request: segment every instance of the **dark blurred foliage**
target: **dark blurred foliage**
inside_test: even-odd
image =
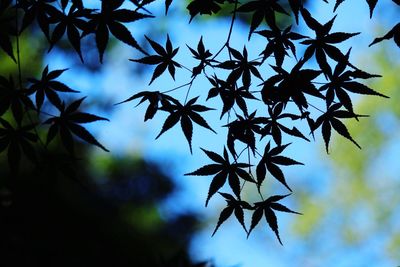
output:
[[[137,157],[114,158],[110,156],[99,158],[91,154],[84,145],[80,145],[80,155],[86,154],[85,158],[92,158],[93,163],[89,164],[83,160],[71,161],[66,157],[54,151],[48,157],[55,160],[33,170],[28,163],[21,165],[21,174],[17,177],[10,177],[5,168],[1,167],[0,203],[0,236],[1,266],[165,266],[169,261],[182,263],[172,266],[192,266],[187,258],[187,246],[191,235],[196,227],[196,217],[192,214],[183,214],[166,218],[161,216],[158,208],[161,202],[170,196],[177,188],[171,178],[162,172],[160,166]],[[0,161],[2,166],[6,165],[4,158]],[[92,170],[87,166],[96,166]]]

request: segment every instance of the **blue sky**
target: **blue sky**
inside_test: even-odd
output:
[[[337,267],[366,266],[393,266],[391,261],[380,258],[379,244],[383,241],[378,238],[373,243],[362,246],[359,250],[343,247],[339,250],[335,244],[335,236],[328,228],[313,239],[321,243],[320,254],[312,258],[303,258],[308,248],[307,241],[293,237],[289,226],[293,220],[298,220],[302,217],[285,214],[278,215],[280,231],[285,247],[280,246],[265,222],[260,223],[249,239],[235,220],[228,220],[213,238],[211,235],[224,201],[216,196],[210,202],[209,207],[205,208],[204,204],[211,177],[191,177],[182,175],[208,163],[208,159],[198,147],[221,152],[227,135],[222,126],[227,120],[219,121],[219,111],[212,111],[206,117],[218,135],[200,127],[194,126],[193,143],[193,155],[190,155],[188,146],[179,125],[168,131],[156,141],[154,141],[165,119],[164,115],[157,115],[154,120],[144,123],[143,119],[146,105],[134,108],[135,102],[113,107],[113,114],[108,116],[111,122],[90,126],[92,131],[97,132],[98,139],[115,154],[124,153],[137,153],[166,164],[165,170],[172,172],[182,189],[177,195],[163,206],[161,210],[164,214],[194,210],[202,215],[207,225],[194,239],[192,246],[193,256],[200,260],[211,259],[220,267],[231,266],[256,267],[261,266],[333,266]],[[140,77],[132,73],[133,63],[126,58],[137,58],[141,56],[129,47],[123,46],[106,53],[106,63],[102,72],[88,78],[87,73],[75,71],[68,59],[51,54],[52,59],[49,63],[51,68],[72,68],[61,77],[75,88],[94,98],[99,97],[110,98],[113,103],[119,102],[141,90],[155,90],[164,91],[185,83],[190,79],[190,74],[184,70],[177,71],[175,84],[168,75],[164,75],[148,87],[151,71],[143,73]],[[390,16],[378,16],[378,13],[389,12],[385,5],[378,5],[373,20],[369,20],[367,3],[363,0],[354,0],[343,3],[338,10],[338,16],[332,31],[363,32],[342,46],[342,52],[353,46],[352,61],[365,60],[363,52],[368,49],[373,53],[377,48],[367,48],[377,31],[388,28],[386,23],[391,22]],[[188,17],[183,18],[179,15],[173,15],[174,19],[166,21],[162,19],[154,23],[164,23],[165,28],[173,27],[175,31],[169,34],[175,47],[180,46],[177,61],[193,67],[193,60],[188,58],[189,52],[185,44],[195,48],[202,34],[205,46],[213,52],[217,51],[224,43],[229,27],[229,21],[219,20],[197,21],[198,17],[188,26]],[[321,139],[318,133],[317,142],[296,142],[287,149],[288,155],[302,162],[306,165],[285,169],[285,174],[293,180],[293,187],[303,186],[315,191],[326,190],[333,171],[329,168],[328,157],[322,152]],[[325,4],[321,1],[311,1],[318,4],[310,8],[319,21],[326,22],[332,17],[333,4]],[[248,30],[247,26],[236,24],[231,41],[231,46],[241,51],[246,42]],[[201,95],[200,100],[203,104],[210,86],[207,80],[198,78],[194,84],[189,98]],[[136,35],[146,33],[149,29],[148,21],[131,29]],[[287,192],[274,183],[271,188],[266,190],[275,194],[283,194]],[[257,51],[264,45],[261,38],[253,36],[252,45],[258,47]],[[218,107],[219,99],[206,102],[209,107]],[[174,13],[181,2],[175,0],[170,12]],[[173,96],[184,98],[186,89],[182,89]],[[296,204],[289,199],[283,202],[296,210]],[[373,72],[374,66],[365,66],[365,70]],[[166,36],[160,35],[161,44],[165,42]],[[384,17],[383,24],[379,23],[377,17]],[[258,57],[250,49],[250,57]],[[95,81],[97,88],[92,88]]]

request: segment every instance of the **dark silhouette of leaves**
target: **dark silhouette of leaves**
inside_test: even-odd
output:
[[[365,115],[358,115],[348,111],[340,110],[338,109],[342,107],[341,103],[337,103],[329,107],[326,113],[317,118],[312,130],[314,131],[322,125],[322,133],[324,140],[326,148],[327,153],[329,153],[328,149],[331,136],[331,128],[333,127],[334,130],[341,135],[355,144],[358,148],[362,149],[359,145],[351,136],[346,127],[339,119],[365,117]]]
[[[319,90],[322,91],[327,90],[326,95],[326,103],[327,107],[331,106],[336,96],[341,104],[350,112],[353,113],[353,107],[351,99],[347,92],[348,91],[353,93],[371,95],[375,95],[383,97],[388,98],[388,97],[375,91],[371,89],[367,86],[353,80],[356,78],[363,78],[358,75],[361,71],[358,70],[352,71],[349,70],[345,71],[348,61],[350,50],[349,50],[345,57],[338,62],[334,70],[333,74],[327,75],[330,81],[327,83],[321,86]],[[367,74],[366,78],[376,77],[376,75],[367,76]]]
[[[49,15],[58,13],[58,10],[52,4],[56,0],[37,1],[27,0],[21,0],[17,2],[19,7],[24,10],[24,14],[20,31],[21,32],[23,31],[36,20],[41,30],[48,40],[50,41],[50,35],[49,30],[50,26]]]
[[[227,203],[227,207],[222,210],[219,217],[216,227],[212,235],[213,237],[217,231],[222,224],[224,222],[234,213],[237,220],[242,226],[247,234],[247,230],[244,221],[244,214],[243,209],[252,209],[252,208],[249,203],[239,200],[235,199],[235,197],[230,194],[226,193],[222,193],[218,193],[223,196],[225,199]]]
[[[155,69],[149,85],[157,78],[167,69],[174,80],[175,80],[175,67],[181,68],[181,65],[172,59],[178,52],[179,48],[173,49],[171,42],[167,34],[166,48],[165,49],[160,45],[146,36],[146,38],[154,50],[159,55],[152,55],[139,59],[130,59],[130,61],[138,62],[143,64],[156,65],[158,66]]]
[[[244,87],[249,87],[251,83],[251,74],[262,80],[261,74],[259,72],[256,67],[260,65],[261,63],[253,60],[251,61],[248,60],[248,54],[245,46],[242,53],[232,48],[228,48],[230,54],[237,60],[228,60],[217,65],[217,67],[225,69],[232,70],[227,79],[227,82],[233,84],[242,76],[242,82]]]
[[[93,13],[89,15],[89,30],[84,32],[84,35],[91,33],[95,33],[96,37],[96,44],[99,52],[100,62],[102,62],[104,53],[107,46],[110,32],[119,40],[129,45],[145,54],[147,54],[139,45],[130,32],[122,23],[132,22],[146,18],[154,17],[151,15],[143,14],[134,10],[122,9],[118,9],[123,4],[124,0],[111,0],[107,1],[102,1],[101,12],[99,13]]]
[[[12,44],[10,37],[11,35],[15,35],[16,31],[15,26],[14,20],[15,21],[14,11],[10,12],[10,8],[12,1],[10,0],[5,0],[0,3],[0,48],[15,62],[17,62],[14,55]]]
[[[304,164],[287,157],[281,156],[280,155],[283,151],[289,144],[284,145],[280,145],[271,149],[270,143],[268,143],[265,148],[262,158],[257,166],[256,170],[257,178],[257,185],[259,189],[265,179],[267,169],[272,176],[285,186],[288,190],[292,192],[291,188],[288,185],[286,181],[283,173],[277,165],[304,165]]]
[[[215,133],[215,132],[208,124],[198,113],[203,112],[214,109],[210,108],[195,103],[199,97],[195,97],[187,102],[185,105],[183,105],[177,101],[173,101],[173,104],[168,102],[164,102],[161,109],[169,112],[170,114],[165,121],[163,126],[160,132],[156,138],[157,139],[165,132],[171,128],[180,121],[181,123],[182,130],[187,140],[189,145],[190,151],[192,154],[192,144],[191,146],[193,130],[193,125],[192,121],[201,126],[210,130]]]
[[[234,0],[192,0],[187,7],[189,11],[191,17],[189,22],[191,22],[194,17],[198,14],[202,15],[205,14],[211,15],[213,13],[215,14],[222,8],[219,6],[225,2],[233,3],[236,1]]]
[[[50,103],[59,109],[61,108],[62,102],[57,92],[70,93],[75,93],[79,92],[70,88],[65,84],[55,80],[57,78],[67,69],[56,70],[49,72],[48,65],[44,69],[40,80],[33,78],[29,78],[28,81],[32,84],[27,91],[28,95],[35,93],[36,107],[37,111],[40,111],[44,101],[45,95],[50,102]]]
[[[282,135],[282,131],[289,135],[301,138],[309,141],[308,137],[307,139],[295,126],[291,129],[278,122],[278,120],[285,119],[290,118],[288,119],[295,120],[302,119],[302,117],[294,114],[282,113],[284,109],[284,104],[282,103],[278,103],[272,108],[268,105],[269,118],[265,118],[264,122],[266,125],[262,128],[261,132],[263,137],[267,135],[272,135],[274,141],[277,145],[281,145]]]
[[[335,16],[329,21],[323,25],[316,21],[305,8],[301,9],[301,13],[308,27],[314,31],[316,35],[315,39],[309,38],[301,42],[301,44],[308,45],[304,55],[304,60],[307,61],[315,54],[316,59],[319,66],[323,72],[327,75],[331,73],[331,69],[329,64],[328,64],[326,56],[328,56],[336,61],[340,61],[344,56],[340,50],[332,44],[337,44],[342,42],[360,33],[345,33],[343,32],[329,33],[335,20],[336,16]]]
[[[375,38],[374,41],[368,46],[371,46],[384,40],[387,40],[393,38],[397,46],[400,47],[400,23],[398,23],[387,33],[382,37]]]
[[[256,0],[252,1],[242,4],[237,10],[237,12],[251,13],[252,17],[249,34],[249,40],[252,34],[265,18],[266,23],[271,27],[273,27],[276,25],[275,20],[275,11],[284,14],[289,15],[284,9],[278,2],[278,0]]]
[[[238,140],[246,144],[253,152],[255,154],[256,145],[255,138],[255,133],[261,134],[262,132],[261,128],[259,124],[265,122],[264,118],[255,117],[256,111],[245,117],[238,115],[236,120],[224,126],[229,127],[227,141],[227,145],[230,152],[236,158],[237,154],[234,147],[234,141]]]
[[[301,215],[301,213],[296,212],[289,209],[285,206],[276,202],[290,195],[290,194],[286,195],[278,195],[272,196],[262,202],[255,203],[253,216],[252,217],[251,226],[249,230],[248,235],[249,236],[251,232],[259,222],[264,214],[266,220],[268,224],[271,229],[275,234],[280,244],[283,245],[279,235],[278,225],[276,216],[274,211],[278,211],[297,214]]]
[[[217,163],[206,165],[200,168],[193,172],[185,174],[186,175],[206,176],[211,175],[215,175],[210,185],[210,186],[205,206],[207,206],[210,199],[225,183],[227,179],[232,190],[236,197],[240,198],[240,178],[246,181],[254,183],[255,182],[248,172],[243,169],[252,166],[246,163],[230,163],[228,153],[225,147],[224,150],[223,157],[222,157],[214,152],[202,149],[205,154],[212,160]]]
[[[86,97],[73,101],[69,106],[65,107],[63,102],[58,108],[60,112],[59,116],[47,119],[44,123],[51,125],[48,131],[46,144],[49,144],[54,138],[59,131],[61,140],[64,146],[70,154],[74,155],[74,147],[73,134],[88,143],[99,147],[105,151],[110,152],[106,148],[97,141],[92,135],[92,134],[79,124],[92,122],[100,120],[109,120],[90,113],[81,112],[78,110],[80,106],[85,98]]]
[[[252,99],[257,100],[248,90],[248,88],[241,86],[243,87],[238,88],[233,84],[220,79],[214,75],[213,77],[208,79],[213,86],[209,91],[208,95],[207,100],[216,96],[219,95],[223,103],[223,106],[220,118],[221,118],[229,111],[233,108],[235,103],[236,103],[246,116],[248,113],[246,101],[245,99]]]
[[[21,150],[27,158],[33,162],[37,161],[36,160],[36,153],[32,143],[37,142],[38,138],[36,134],[32,132],[36,125],[35,124],[31,124],[15,128],[8,122],[0,117],[0,125],[3,127],[0,127],[0,152],[3,152],[8,146],[8,151],[7,155],[10,168],[13,173],[17,173],[21,157]]]
[[[149,101],[149,105],[147,109],[145,114],[144,121],[147,121],[148,119],[152,119],[156,113],[160,108],[158,103],[168,103],[166,102],[171,101],[175,102],[177,100],[175,100],[171,97],[158,91],[152,92],[147,91],[143,91],[136,94],[121,102],[117,103],[118,104],[129,102],[136,99],[141,97],[142,98],[138,104],[136,106],[140,105],[142,103],[147,100]]]
[[[27,93],[25,90],[21,90],[15,83],[11,75],[7,80],[5,77],[0,76],[0,116],[2,115],[10,108],[13,116],[19,125],[22,121],[24,113],[24,109],[26,110],[30,110],[34,109],[34,105],[27,95]]]
[[[282,66],[285,56],[288,55],[287,50],[290,49],[293,55],[296,56],[296,50],[295,46],[291,40],[299,40],[307,37],[291,31],[291,26],[290,26],[281,31],[278,27],[274,27],[270,30],[266,30],[256,31],[256,33],[261,35],[266,38],[267,38],[268,42],[265,49],[260,55],[263,55],[263,61],[269,57],[273,54],[275,58],[276,66]]]
[[[216,61],[211,58],[212,56],[211,52],[207,49],[207,51],[204,46],[202,37],[201,37],[197,46],[197,51],[188,46],[187,46],[193,55],[194,58],[200,61],[199,65],[193,67],[192,73],[192,77],[193,77],[201,73],[205,67],[206,66],[211,66],[211,63],[216,62]]]
[[[301,110],[308,107],[307,100],[304,93],[323,99],[325,98],[317,89],[312,82],[312,81],[321,74],[321,71],[306,69],[300,69],[306,61],[300,60],[292,69],[289,73],[281,67],[276,66],[272,68],[279,74],[271,77],[263,83],[263,88],[261,92],[263,100],[266,104],[281,101],[286,104],[291,99],[299,108]]]
[[[57,45],[62,49],[66,40],[83,61],[87,35],[93,35],[101,64],[110,39],[113,35],[118,43],[125,43],[144,54],[130,61],[155,66],[149,85],[167,70],[175,81],[176,67],[190,71],[189,81],[160,91],[147,89],[137,92],[118,104],[138,100],[136,106],[148,101],[144,117],[145,121],[152,119],[159,110],[166,113],[166,119],[156,139],[179,122],[192,154],[193,122],[214,132],[201,113],[212,109],[197,102],[208,88],[208,99],[220,96],[220,121],[227,113],[225,126],[227,130],[226,146],[221,154],[202,149],[213,162],[187,175],[213,176],[208,192],[206,203],[228,182],[233,194],[221,193],[228,205],[222,210],[213,235],[233,213],[248,236],[263,216],[281,244],[275,211],[297,213],[276,202],[288,196],[273,196],[265,200],[260,189],[268,173],[291,191],[281,166],[303,164],[295,160],[281,155],[288,145],[283,143],[284,134],[310,141],[296,126],[302,123],[308,126],[314,139],[316,130],[320,128],[327,152],[333,129],[359,147],[343,123],[342,119],[366,117],[355,112],[352,101],[353,94],[360,94],[387,97],[359,81],[380,76],[359,69],[350,62],[350,50],[344,55],[339,48],[340,44],[359,33],[331,32],[336,16],[325,23],[316,20],[316,14],[306,9],[304,0],[248,0],[240,2],[236,0],[191,0],[186,3],[191,22],[196,15],[221,13],[232,18],[227,34],[216,53],[212,53],[205,47],[201,33],[196,47],[187,46],[190,54],[195,60],[192,66],[185,66],[177,61],[178,48],[173,48],[168,32],[164,46],[145,36],[155,53],[151,55],[144,51],[128,29],[126,24],[153,17],[152,4],[159,3],[154,0],[111,0],[95,1],[89,5],[98,4],[99,9],[86,9],[82,0],[0,0],[0,49],[16,62],[14,75],[0,74],[0,154],[8,159],[12,176],[16,176],[21,159],[25,158],[34,163],[36,169],[41,171],[50,167],[56,174],[59,168],[65,174],[79,181],[69,168],[77,158],[74,150],[75,136],[108,152],[81,124],[107,119],[79,110],[84,97],[65,106],[65,93],[78,92],[58,80],[64,69],[50,71],[45,67],[40,78],[25,79],[25,60],[21,58],[22,48],[29,53],[20,43],[29,39],[19,36],[27,29],[26,34],[33,35],[43,31],[50,50]],[[240,52],[232,47],[238,20],[250,20],[248,41]],[[298,24],[300,13],[309,28],[316,33],[313,38],[293,31],[289,20],[281,19],[288,15]],[[251,35],[255,32],[264,38],[265,45],[258,58],[250,60],[247,52],[254,49]],[[250,184],[255,184],[262,200],[251,205],[244,200],[243,188]],[[400,22],[386,34],[373,40],[370,46],[392,38],[400,48]],[[52,158],[49,145],[56,136],[68,153],[63,152],[63,157]],[[197,89],[196,82],[206,77],[212,85],[194,98],[188,98]],[[246,227],[244,219],[244,210],[253,210],[250,228]],[[48,124],[46,144],[38,138],[44,124]],[[378,0],[366,0],[371,18]],[[296,53],[298,43],[306,46],[304,55],[298,60]],[[256,138],[267,139],[263,156],[258,153],[261,144]],[[274,61],[272,76],[265,67],[268,59]],[[164,0],[166,16],[173,0]],[[260,93],[263,103],[253,106],[250,100],[258,100]],[[320,69],[309,69],[314,57]],[[345,0],[336,0],[334,6],[334,13]],[[292,65],[286,60],[286,56],[293,56],[297,62]],[[50,111],[44,111],[43,105],[47,102],[51,103]],[[251,173],[252,164],[256,165],[256,180]],[[263,82],[256,86],[252,75]],[[241,151],[236,151],[237,141],[241,141]],[[175,94],[185,96],[184,100],[172,96]],[[57,115],[50,114],[53,110],[60,111]],[[400,5],[399,0],[392,0],[396,5]],[[238,163],[246,157],[246,163]],[[271,148],[272,140],[276,146]],[[36,105],[31,102],[34,97]]]
[[[63,5],[63,11],[56,10],[52,10],[48,19],[50,24],[56,24],[53,31],[50,40],[51,44],[49,52],[55,44],[59,41],[66,32],[69,41],[72,46],[78,54],[82,62],[84,61],[82,56],[81,47],[81,35],[80,31],[89,32],[89,23],[83,18],[89,17],[92,11],[92,10],[81,8],[77,5],[73,4],[70,8],[67,14],[64,11],[65,7]]]

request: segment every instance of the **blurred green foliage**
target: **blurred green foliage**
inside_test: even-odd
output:
[[[380,254],[383,258],[388,257],[400,262],[400,230],[398,226],[400,196],[398,191],[400,187],[398,158],[400,130],[400,89],[400,61],[391,55],[391,48],[383,46],[381,50],[370,59],[374,62],[374,71],[382,74],[385,78],[378,78],[368,84],[373,88],[380,88],[383,94],[390,96],[389,101],[376,98],[359,98],[355,108],[357,114],[370,114],[370,118],[362,119],[358,122],[350,122],[346,124],[349,131],[361,146],[362,150],[352,147],[345,139],[338,137],[333,140],[331,154],[321,160],[330,159],[333,174],[329,183],[327,192],[319,194],[299,193],[294,195],[299,200],[300,210],[306,215],[293,223],[293,232],[309,239],[310,245],[319,246],[316,236],[326,229],[334,233],[342,247],[351,246],[356,247],[377,240],[384,240],[384,247],[380,247]],[[366,65],[372,62],[359,62]]]

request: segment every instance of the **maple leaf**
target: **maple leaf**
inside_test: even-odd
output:
[[[15,62],[17,62],[13,52],[12,41],[11,43],[10,36],[11,36],[16,34],[15,23],[15,12],[10,12],[10,6],[12,2],[13,1],[7,0],[6,1],[2,1],[0,4],[0,48]]]
[[[264,50],[259,54],[263,56],[262,62],[273,54],[275,58],[276,66],[282,66],[284,59],[285,55],[288,55],[287,50],[290,49],[293,55],[296,56],[296,50],[295,46],[291,40],[299,40],[307,37],[291,31],[291,26],[290,26],[281,31],[278,27],[273,27],[269,30],[256,31],[256,33],[266,38],[267,38],[268,42]]]
[[[275,21],[275,11],[284,14],[289,15],[284,9],[278,2],[278,0],[256,0],[252,1],[243,4],[237,9],[237,13],[238,12],[252,13],[252,18],[250,27],[249,36],[249,40],[252,34],[265,18],[266,23],[271,27],[276,24]]]
[[[264,215],[267,222],[269,226],[275,234],[280,244],[283,245],[279,234],[277,219],[274,210],[278,211],[302,215],[302,214],[291,210],[285,206],[276,202],[290,195],[290,194],[286,195],[275,195],[270,197],[264,201],[255,203],[254,211],[252,217],[250,229],[247,236],[249,236],[251,232],[260,221],[263,215]]]
[[[284,109],[284,103],[281,102],[276,104],[272,108],[268,105],[269,118],[265,118],[264,122],[266,125],[262,128],[261,132],[263,137],[267,135],[272,135],[273,139],[277,145],[281,145],[282,137],[282,131],[289,135],[301,138],[305,140],[311,141],[307,138],[295,127],[290,129],[277,121],[279,120],[289,118],[292,120],[302,119],[302,117],[298,115],[287,113],[282,113]]]
[[[165,49],[160,45],[146,36],[146,38],[154,50],[159,55],[152,55],[139,59],[130,59],[130,61],[138,62],[143,64],[154,65],[158,65],[155,69],[150,82],[149,81],[149,85],[157,78],[167,69],[174,80],[175,80],[175,67],[181,68],[180,64],[173,60],[173,58],[178,52],[179,48],[173,49],[171,42],[167,34],[166,48]]]
[[[33,110],[34,106],[32,102],[28,96],[26,90],[21,90],[15,83],[11,75],[7,80],[4,76],[0,76],[0,116],[2,115],[10,108],[13,116],[18,124],[22,122],[24,112],[24,108],[27,110]]]
[[[206,14],[211,15],[212,13],[216,14],[221,9],[220,4],[223,4],[225,1],[230,3],[234,3],[236,1],[234,0],[193,0],[188,4],[187,8],[189,11],[191,17],[189,22],[191,22],[194,17],[198,14],[203,15],[201,14]]]
[[[353,143],[359,148],[362,149],[359,145],[351,136],[346,127],[339,119],[366,117],[366,115],[360,115],[344,110],[338,110],[342,107],[342,103],[335,103],[327,109],[326,113],[317,118],[313,126],[312,131],[314,131],[322,125],[321,129],[327,153],[329,153],[328,149],[331,136],[331,131],[332,127],[338,133]]]
[[[243,52],[242,53],[230,47],[228,47],[229,53],[237,60],[228,60],[217,65],[217,67],[225,69],[232,70],[227,79],[227,82],[233,84],[242,76],[242,82],[244,87],[249,87],[251,83],[251,74],[262,80],[262,78],[259,72],[256,67],[257,66],[261,65],[261,63],[254,60],[250,61],[248,59],[248,55],[246,47],[243,48]]]
[[[192,77],[194,77],[199,74],[204,70],[205,66],[211,66],[211,63],[216,62],[216,61],[211,58],[212,56],[211,52],[207,49],[206,51],[201,35],[201,37],[197,46],[197,51],[192,48],[188,46],[187,46],[193,55],[194,58],[200,61],[199,65],[194,67],[193,68],[192,73]]]
[[[271,149],[270,143],[269,141],[265,148],[262,158],[256,168],[257,181],[257,185],[259,190],[265,178],[267,169],[272,176],[285,186],[289,191],[292,191],[288,185],[285,179],[284,175],[282,171],[277,165],[305,165],[290,158],[283,156],[279,156],[283,151],[291,143],[284,145],[279,145]]]
[[[250,182],[255,183],[255,182],[249,173],[243,169],[251,166],[250,164],[244,163],[230,163],[228,153],[224,147],[223,157],[214,152],[206,150],[201,148],[206,155],[213,161],[217,163],[206,165],[200,168],[193,172],[184,175],[206,176],[211,175],[215,175],[210,185],[206,202],[206,207],[210,199],[225,183],[227,179],[232,190],[236,197],[240,199],[240,181],[239,177],[246,181]]]
[[[103,61],[103,56],[108,43],[109,35],[110,32],[119,40],[129,45],[145,54],[147,54],[140,46],[127,28],[122,23],[132,22],[143,19],[154,17],[151,15],[143,14],[134,10],[122,9],[118,9],[123,4],[124,0],[109,0],[105,1],[102,1],[101,9],[101,13],[93,13],[89,15],[89,29],[82,34],[86,35],[90,33],[95,33],[96,39],[96,45],[98,50],[101,64]]]
[[[245,117],[238,115],[236,120],[224,126],[224,127],[228,127],[228,131],[227,144],[228,148],[232,155],[237,156],[234,146],[234,141],[238,140],[244,143],[252,149],[253,154],[255,154],[255,133],[261,134],[262,132],[261,128],[259,124],[265,122],[264,118],[260,117],[255,117],[257,111],[255,111],[249,115]]]
[[[326,91],[326,103],[327,107],[331,106],[336,96],[340,102],[349,112],[353,113],[353,107],[351,99],[346,91],[359,94],[374,95],[383,97],[388,98],[388,97],[375,91],[367,86],[353,80],[355,78],[366,78],[379,77],[379,75],[366,75],[361,73],[363,72],[359,70],[351,71],[345,71],[348,64],[348,60],[349,56],[351,50],[349,50],[345,57],[338,62],[334,70],[334,72],[327,75],[329,82],[323,85],[318,89],[321,91]]]
[[[183,105],[177,101],[172,102],[174,103],[164,102],[163,107],[159,109],[161,109],[170,112],[170,115],[166,119],[159,134],[157,135],[156,140],[165,132],[171,128],[175,125],[180,121],[182,130],[187,140],[189,145],[190,151],[192,154],[192,148],[191,141],[192,143],[193,126],[193,122],[216,133],[208,124],[198,113],[203,112],[214,109],[210,108],[195,103],[199,97],[195,97],[190,100],[184,105]]]
[[[48,18],[49,24],[56,24],[52,33],[50,40],[50,45],[49,52],[53,47],[62,37],[66,31],[69,42],[78,54],[82,62],[84,62],[82,55],[81,48],[81,36],[80,31],[89,31],[89,23],[85,20],[83,18],[89,17],[92,11],[89,9],[79,8],[79,6],[72,4],[67,15],[64,10],[67,5],[63,4],[63,11],[53,10]]]
[[[219,217],[216,227],[212,235],[213,237],[217,231],[222,224],[224,222],[234,213],[237,220],[242,226],[247,234],[247,230],[244,221],[244,214],[243,209],[248,209],[248,210],[252,209],[252,208],[249,203],[246,202],[239,199],[235,199],[235,197],[230,194],[226,193],[223,193],[219,192],[219,194],[223,196],[225,199],[227,203],[227,207],[222,210]]]
[[[303,0],[288,0],[290,7],[293,12],[295,16],[296,24],[298,24],[298,16],[300,11],[303,7]],[[328,2],[327,0],[321,0],[324,1],[325,3],[329,3]]]
[[[24,15],[22,20],[22,24],[20,30],[20,32],[24,31],[28,26],[32,24],[35,18],[41,30],[48,40],[50,40],[49,28],[50,24],[49,19],[49,14],[57,13],[58,10],[52,4],[56,0],[37,1],[31,0],[20,0],[16,6],[24,10]]]
[[[36,104],[36,108],[38,112],[40,111],[44,101],[45,96],[55,107],[60,108],[62,103],[62,102],[57,92],[71,93],[75,93],[80,92],[72,89],[63,83],[55,80],[57,78],[67,69],[54,70],[49,72],[48,65],[44,68],[41,77],[40,81],[34,78],[28,78],[28,80],[31,84],[27,91],[28,95],[35,93]]]
[[[329,33],[333,25],[336,16],[323,25],[313,18],[309,12],[305,8],[301,9],[301,13],[308,27],[314,31],[316,35],[315,39],[309,38],[299,43],[309,46],[305,50],[304,56],[304,60],[307,61],[315,54],[316,59],[318,64],[320,68],[326,75],[331,73],[331,68],[327,61],[327,56],[336,61],[340,61],[344,56],[340,50],[332,44],[340,43],[360,33],[349,33],[341,32]]]
[[[235,103],[236,103],[246,116],[248,115],[247,105],[245,99],[252,99],[257,100],[257,98],[252,95],[247,88],[243,86],[236,89],[236,85],[217,78],[218,77],[214,75],[213,77],[208,79],[213,86],[209,91],[208,95],[207,100],[216,96],[219,95],[223,103],[222,113],[221,111],[220,120],[224,114],[232,109]]]
[[[74,155],[74,147],[73,134],[88,143],[99,147],[105,151],[110,152],[105,147],[98,142],[92,134],[79,124],[84,123],[88,123],[100,120],[104,120],[108,121],[108,119],[89,113],[81,112],[78,110],[83,101],[85,97],[74,101],[69,105],[66,108],[63,102],[58,108],[60,112],[59,116],[55,116],[46,120],[43,124],[50,124],[50,126],[47,135],[47,139],[46,144],[48,145],[54,138],[59,131],[62,142],[64,146],[70,154]]]
[[[263,87],[261,92],[263,101],[268,104],[269,103],[279,101],[286,103],[291,99],[298,107],[301,112],[303,108],[308,108],[308,103],[304,93],[323,99],[325,98],[317,89],[312,82],[312,81],[321,74],[321,71],[306,69],[301,69],[305,61],[302,58],[292,69],[289,73],[281,67],[277,66],[271,66],[278,74],[270,77],[268,80],[263,83]]]
[[[32,143],[37,142],[38,138],[36,134],[31,131],[36,127],[36,124],[31,124],[23,126],[19,126],[15,128],[8,122],[0,117],[0,123],[2,127],[0,127],[0,152],[2,152],[8,148],[7,154],[8,160],[9,165],[12,172],[16,173],[18,171],[19,165],[21,158],[21,150],[28,159],[33,162],[36,162],[36,153]]]
[[[400,23],[398,23],[388,32],[382,37],[375,38],[374,41],[368,46],[371,46],[384,40],[387,40],[393,38],[397,46],[400,47]]]
[[[140,102],[135,106],[137,106],[141,104],[145,101],[149,101],[149,105],[147,109],[144,117],[144,121],[147,121],[148,119],[152,119],[156,113],[160,108],[158,103],[166,103],[167,101],[171,101],[176,102],[176,100],[169,96],[158,91],[151,92],[149,91],[143,91],[138,93],[137,93],[125,100],[116,104],[116,105],[124,103],[129,102],[136,99],[141,97],[141,98]]]

